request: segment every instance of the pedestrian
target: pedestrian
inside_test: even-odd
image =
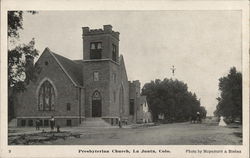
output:
[[[36,128],[36,130],[40,130],[40,120],[38,119],[37,118],[35,122]]]
[[[227,125],[224,120],[224,117],[222,115],[220,118],[219,126],[227,126]]]
[[[197,112],[197,123],[201,123],[201,117],[199,112]]]
[[[54,130],[55,122],[55,120],[53,116],[52,115],[50,121],[50,125],[52,132]]]
[[[122,127],[121,119],[119,117],[118,120],[119,118],[118,124],[119,122],[119,128],[123,128]]]

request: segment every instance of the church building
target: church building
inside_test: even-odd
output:
[[[62,126],[78,126],[92,118],[98,118],[111,126],[117,126],[120,119],[123,124],[128,124],[137,122],[137,112],[140,101],[140,83],[138,80],[134,81],[128,81],[124,60],[119,51],[119,32],[113,31],[111,25],[104,25],[102,29],[90,29],[87,27],[82,27],[83,49],[83,59],[77,60],[72,60],[64,57],[47,48],[43,52],[35,64],[41,69],[35,81],[30,81],[25,91],[18,96],[18,102],[15,106],[15,114],[17,122],[17,126],[34,126],[36,119],[40,119],[42,126],[49,126],[49,119],[53,116],[57,125]],[[34,66],[34,59],[30,57],[26,57],[26,70]]]

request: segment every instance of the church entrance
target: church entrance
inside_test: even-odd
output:
[[[97,91],[96,90],[93,94],[92,99],[92,117],[101,117],[102,115],[102,109],[101,96],[99,92]]]

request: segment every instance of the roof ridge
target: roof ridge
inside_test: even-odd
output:
[[[74,85],[79,87],[80,85],[79,86],[80,82],[78,85],[76,81],[74,81],[72,77],[67,70],[56,56],[60,57],[68,61],[69,61],[74,64],[78,64],[74,66],[76,66],[81,65],[73,61],[72,60],[58,54],[53,52],[47,47],[44,49],[46,50],[51,54],[62,69],[63,71],[69,78]]]
[[[72,62],[76,64],[79,64],[75,62],[75,60],[70,59],[63,56],[54,52],[53,53],[50,49],[51,54],[52,52],[53,54],[63,58]]]

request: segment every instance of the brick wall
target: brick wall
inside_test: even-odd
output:
[[[109,84],[110,78],[109,76],[110,72],[109,65],[109,61],[86,61],[88,62],[84,62],[83,75],[83,84],[85,88],[85,111],[86,117],[92,117],[92,96],[95,91],[99,91],[101,95],[102,109],[102,116],[105,116],[109,114],[110,97],[109,93],[110,89],[110,82]],[[94,81],[93,73],[98,71],[99,75],[99,81]]]
[[[50,53],[45,51],[39,59],[37,63],[41,68],[41,72],[38,76],[37,82],[32,82],[27,86],[27,90],[18,96],[18,104],[16,107],[16,117],[19,118],[26,117],[24,118],[31,117],[49,117],[54,116],[55,118],[60,117],[66,116],[68,117],[72,116],[72,118],[79,116],[79,97],[77,97],[79,89],[75,87],[68,77],[57,63]],[[47,79],[51,82],[54,88],[56,97],[55,102],[55,110],[51,111],[38,111],[38,96],[39,88],[43,81],[47,80]],[[71,103],[71,110],[67,112],[67,103]],[[48,65],[45,65],[45,62],[48,62]],[[84,103],[81,104],[84,105]]]
[[[112,59],[112,44],[115,44],[117,47],[117,58],[118,60],[119,52],[119,41],[112,37],[112,35],[108,34],[98,34],[100,35],[84,36],[83,39],[83,59],[86,60],[90,60],[90,43],[93,42],[102,42],[102,59]]]

